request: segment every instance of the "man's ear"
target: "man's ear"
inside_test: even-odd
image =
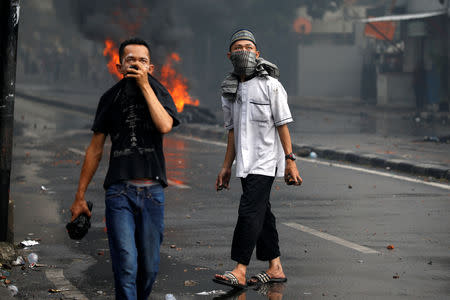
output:
[[[256,51],[256,58],[259,58],[260,54],[260,52],[258,51]]]
[[[153,72],[155,68],[156,67],[152,64],[149,65],[149,66],[148,72],[151,76]]]
[[[227,52],[227,56],[230,60],[231,53],[232,52]]]
[[[122,65],[120,64],[116,64],[116,68],[119,73],[124,74],[122,70]]]

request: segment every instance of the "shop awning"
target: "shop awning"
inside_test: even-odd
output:
[[[397,15],[393,15],[378,17],[373,17],[357,20],[364,23],[384,22],[385,21],[400,21],[407,20],[420,19],[432,17],[447,14],[447,10],[443,10],[439,11],[422,13],[407,14]]]

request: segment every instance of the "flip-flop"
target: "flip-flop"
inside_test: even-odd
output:
[[[247,282],[248,285],[252,285],[268,283],[282,283],[287,282],[287,278],[273,278],[269,276],[266,272],[262,271],[261,272],[251,277]],[[256,281],[254,281],[251,279],[256,279]]]
[[[216,283],[225,285],[230,286],[236,288],[243,289],[247,288],[247,284],[244,285],[240,284],[238,279],[237,278],[233,273],[229,272],[225,272],[222,276],[226,277],[227,279],[218,278],[214,277],[212,280]]]

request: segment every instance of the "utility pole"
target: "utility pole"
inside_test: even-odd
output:
[[[0,3],[0,96],[0,242],[12,242],[13,238],[12,227],[8,221],[13,217],[9,215],[10,179],[12,150],[14,113],[15,84],[17,53],[18,27],[20,14],[19,0],[1,0]]]
[[[446,7],[446,14],[444,14],[444,54],[446,58],[446,70],[444,70],[444,80],[443,85],[448,87],[444,93],[446,98],[440,110],[443,111],[449,112],[450,100],[450,44],[449,40],[450,36],[450,0],[447,0]]]

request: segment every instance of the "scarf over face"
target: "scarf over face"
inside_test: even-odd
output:
[[[230,101],[234,101],[236,96],[237,91],[240,78],[240,76],[233,71],[226,76],[221,85],[221,93],[223,97],[229,99]],[[262,77],[270,76],[279,79],[280,73],[278,67],[274,64],[266,60],[261,57],[256,58],[256,66],[252,75]]]

